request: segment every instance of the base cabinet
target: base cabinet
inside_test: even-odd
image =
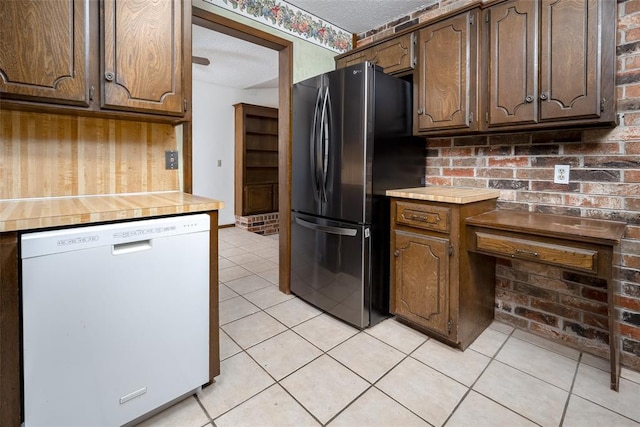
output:
[[[449,336],[450,332],[449,291],[449,255],[450,241],[446,239],[425,236],[395,230],[394,235],[394,242],[396,249],[394,253],[396,266],[394,270],[395,276],[395,313],[435,331],[444,336]]]
[[[495,263],[491,258],[467,252],[464,221],[466,217],[495,209],[495,199],[463,204],[428,202],[392,198],[391,205],[391,310],[397,319],[448,344],[464,349],[490,324],[493,318],[495,287]]]

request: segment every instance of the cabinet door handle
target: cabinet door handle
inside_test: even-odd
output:
[[[105,75],[105,79],[110,82],[113,81],[115,76],[114,75],[112,72],[106,72]]]
[[[399,257],[400,253],[399,250],[395,250],[394,252],[394,256],[397,257]]]
[[[526,96],[525,100],[528,104],[529,103],[533,102],[533,96],[529,95],[530,96]]]
[[[540,94],[540,99],[542,100],[546,100],[548,98],[548,94],[545,92],[544,92]]]
[[[424,113],[424,108],[419,108],[417,112],[418,115],[423,115]]]

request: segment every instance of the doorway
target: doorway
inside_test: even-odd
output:
[[[201,27],[244,40],[277,51],[278,55],[278,165],[279,197],[278,204],[279,218],[279,290],[285,293],[290,293],[290,201],[291,171],[291,95],[293,76],[293,44],[289,41],[199,8],[194,7],[192,11],[192,23]],[[184,190],[190,193],[193,189],[192,149],[193,137],[191,122],[184,126],[183,144],[184,156]]]

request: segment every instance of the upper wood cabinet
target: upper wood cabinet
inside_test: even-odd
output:
[[[182,4],[181,0],[150,1],[146,0],[104,0],[102,14],[103,45],[102,78],[103,95],[102,106],[108,108],[182,115],[184,113],[183,80]]]
[[[489,8],[484,12],[488,54],[486,58],[486,71],[488,79],[484,109],[483,129],[519,127],[524,128],[587,124],[612,123],[616,120],[614,74],[615,48],[615,2],[594,0],[512,0]]]
[[[150,1],[142,0],[79,0],[57,1],[36,0],[3,2],[0,13],[0,107],[55,113],[63,113],[177,122],[184,119],[190,96],[184,89],[189,86],[191,45],[187,42],[191,29],[191,2],[179,0]]]
[[[90,0],[74,0],[72,1],[5,1],[0,8],[0,98],[34,100],[84,106],[89,106],[88,58],[89,42],[87,15]]]
[[[399,36],[387,41],[344,56],[340,56],[336,58],[336,69],[343,68],[348,66],[368,61],[382,67],[385,74],[401,74],[413,70],[415,63],[414,47],[415,43],[414,33],[410,33]]]
[[[414,81],[414,133],[421,134],[437,131],[439,133],[457,133],[477,130],[477,86],[476,82],[478,43],[478,10],[474,9],[426,27],[418,31],[418,59]]]

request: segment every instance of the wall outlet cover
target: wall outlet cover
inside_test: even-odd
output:
[[[554,183],[561,184],[569,184],[570,166],[568,165],[555,165],[554,172]]]

